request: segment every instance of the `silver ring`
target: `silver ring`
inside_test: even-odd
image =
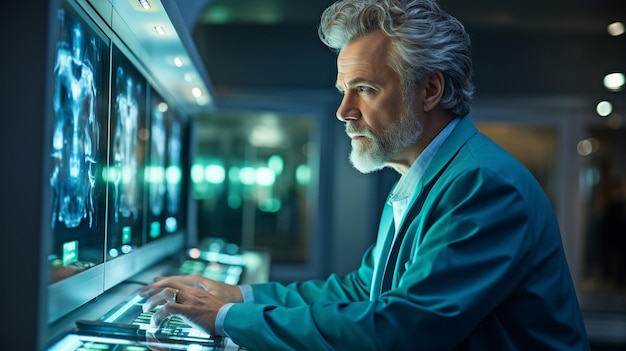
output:
[[[177,303],[177,296],[180,290],[178,289],[177,288],[174,292],[172,300],[173,303]]]

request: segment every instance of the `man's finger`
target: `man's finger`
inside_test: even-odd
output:
[[[162,304],[163,304],[173,297],[173,289],[169,288],[164,288],[166,289],[162,289],[149,297],[143,305],[142,308],[144,312],[149,311]]]
[[[151,327],[156,328],[158,328],[164,320],[170,316],[170,314],[168,311],[167,304],[161,308],[154,313],[151,318]]]
[[[174,315],[177,315],[186,320],[184,313],[187,312],[185,307],[180,304],[172,302],[167,302],[152,315],[151,320],[151,327],[159,327],[164,320]]]

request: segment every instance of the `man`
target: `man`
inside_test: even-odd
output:
[[[470,40],[461,23],[440,9],[435,0],[344,0],[331,5],[322,16],[319,36],[329,47],[338,50],[336,86],[344,96],[336,115],[344,123],[352,144],[351,161],[360,172],[371,172],[384,167],[392,167],[402,175],[389,196],[381,218],[377,241],[364,255],[359,269],[344,276],[331,275],[326,281],[306,281],[285,286],[275,283],[233,287],[196,276],[163,278],[140,291],[148,297],[144,310],[166,303],[152,318],[155,325],[171,314],[179,315],[200,328],[230,337],[236,343],[254,350],[338,349],[345,350],[588,350],[589,346],[562,245],[558,225],[550,203],[528,170],[478,131],[467,117],[472,97]]]

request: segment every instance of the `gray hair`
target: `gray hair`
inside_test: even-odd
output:
[[[323,12],[318,30],[321,41],[330,48],[339,51],[350,42],[371,32],[380,30],[392,39],[389,57],[389,65],[402,79],[404,98],[408,101],[417,86],[432,72],[439,71],[443,74],[445,81],[445,89],[440,103],[443,108],[450,111],[456,116],[466,116],[470,110],[474,88],[472,80],[472,66],[470,38],[461,22],[440,8],[436,0],[340,0],[330,6]]]

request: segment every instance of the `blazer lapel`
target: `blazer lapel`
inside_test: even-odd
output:
[[[374,281],[378,284],[372,284],[372,292],[376,293],[376,298],[381,293],[391,289],[396,271],[395,267],[397,266],[398,254],[409,225],[417,216],[420,212],[427,196],[434,185],[436,179],[458,152],[462,146],[469,138],[478,132],[476,128],[468,118],[464,117],[444,142],[426,169],[419,183],[411,204],[399,227],[399,232],[394,236],[394,231],[393,220],[387,225],[388,231],[387,237],[377,265],[374,271]],[[373,300],[375,294],[370,294]],[[379,235],[382,234],[379,227]],[[392,207],[387,204],[386,207]]]
[[[385,265],[393,239],[394,233],[395,232],[393,220],[393,210],[391,204],[390,206],[386,200],[381,218],[378,231],[377,242],[378,251],[374,253],[376,259],[374,263],[372,281],[370,289],[370,300],[376,300],[380,295],[384,269],[385,271]]]

